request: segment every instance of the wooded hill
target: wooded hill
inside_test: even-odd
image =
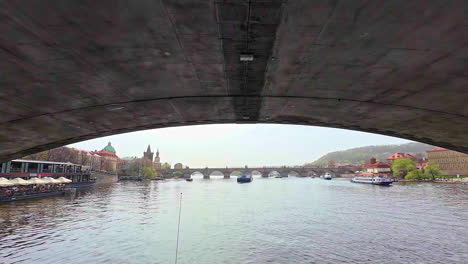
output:
[[[336,163],[360,164],[363,163],[371,157],[375,157],[378,161],[386,161],[386,158],[396,152],[402,152],[415,154],[420,152],[425,157],[427,153],[425,151],[435,147],[430,145],[421,143],[415,143],[409,143],[398,145],[387,145],[369,146],[349,149],[347,150],[333,152],[329,153],[310,163],[304,165],[326,165],[330,159]]]

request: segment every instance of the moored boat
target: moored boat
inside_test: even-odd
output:
[[[91,181],[87,182],[77,182],[73,183],[73,182],[68,184],[67,183],[68,187],[73,188],[81,188],[86,187],[93,186],[95,185],[95,181]]]
[[[252,175],[242,174],[244,175],[242,175],[237,178],[237,182],[240,183],[244,183],[251,182],[253,180]]]
[[[191,182],[193,181],[193,178],[186,178],[186,181]]]
[[[385,175],[375,174],[360,174],[360,175],[351,179],[351,182],[358,183],[370,184],[377,185],[385,185],[387,186],[392,184],[393,182],[393,180],[389,178],[388,179]]]
[[[323,179],[327,180],[331,180],[332,179],[332,175],[331,174],[327,172],[323,177]]]
[[[34,193],[21,195],[7,196],[0,196],[0,202],[10,202],[22,200],[40,198],[54,196],[64,195],[68,194],[72,190],[68,189],[67,190],[55,191],[40,193]]]
[[[91,169],[87,166],[77,164],[61,162],[46,161],[17,159],[11,161],[0,163],[0,176],[9,179],[19,178],[26,180],[37,178],[40,179],[48,178],[57,179],[62,177],[70,180],[66,187],[75,188],[85,187],[93,185],[96,182],[91,173]]]
[[[56,179],[46,177],[42,179],[37,178],[33,178],[28,180],[17,178],[10,180],[4,178],[0,178],[0,202],[6,202],[29,199],[45,197],[51,196],[62,195],[67,193],[71,190],[66,184],[72,181],[63,177]]]

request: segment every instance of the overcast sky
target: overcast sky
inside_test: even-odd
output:
[[[214,167],[237,166],[300,165],[312,161],[329,152],[363,146],[406,143],[411,141],[397,138],[348,130],[309,126],[256,124],[248,125],[242,124],[227,124],[223,125],[205,125],[167,128],[141,131],[111,136],[85,141],[70,145],[76,148],[90,150],[100,150],[110,141],[115,148],[119,157],[136,156],[141,157],[150,143],[152,151],[159,148],[161,161],[172,164],[180,162],[191,167]]]

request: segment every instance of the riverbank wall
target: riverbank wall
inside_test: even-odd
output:
[[[94,171],[93,170],[92,175],[96,180],[96,184],[102,184],[113,183],[118,181],[118,175],[115,173],[99,171]]]
[[[466,178],[437,178],[434,180],[430,179],[422,180],[416,180],[410,179],[412,180],[405,179],[401,179],[397,181],[402,182],[425,182],[444,183],[461,183],[468,184],[468,177],[464,177]]]
[[[438,178],[433,182],[448,183],[468,183],[468,177],[464,177],[466,178]]]

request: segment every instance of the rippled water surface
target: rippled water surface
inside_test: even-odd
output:
[[[173,180],[161,182],[122,182],[83,190],[71,197],[55,197],[0,205],[0,263],[174,263],[179,197],[183,192],[179,257],[178,263],[371,263],[467,263],[468,255],[468,185],[454,184],[400,184],[390,187],[383,187],[350,183],[344,179],[326,180],[290,177],[265,179],[257,178],[250,184],[237,184],[234,179],[196,179],[192,182]]]

